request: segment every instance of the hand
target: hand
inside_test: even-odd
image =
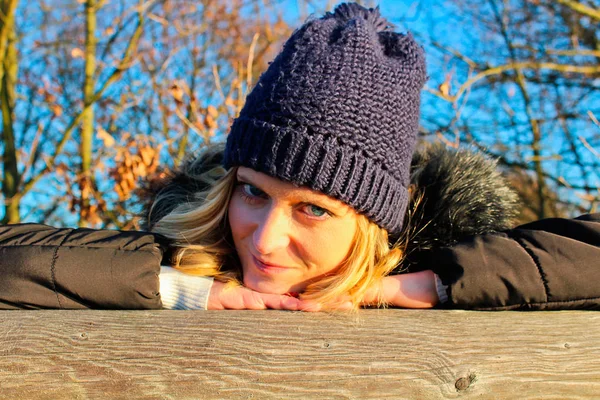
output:
[[[285,295],[260,293],[242,286],[232,286],[226,287],[226,284],[215,280],[213,284],[209,295],[208,306],[208,310],[221,310],[225,309],[236,310],[259,310],[270,309],[296,311],[319,311],[321,307],[313,302],[304,301],[297,298]]]
[[[380,287],[373,287],[368,290],[360,306],[366,306],[377,305],[379,297],[386,304],[391,307],[412,308],[430,308],[436,305],[439,301],[435,283],[435,274],[429,270],[418,272],[386,276],[383,279]],[[343,296],[337,300],[334,304],[320,306],[331,311],[348,311],[353,309],[353,305],[350,300],[350,296]]]
[[[427,270],[425,271],[387,276],[383,278],[381,293],[381,297],[384,302],[393,307],[412,308],[430,308],[436,305],[439,300],[435,284],[435,276],[433,271]],[[368,291],[362,305],[374,305],[378,303],[378,291],[376,287]]]

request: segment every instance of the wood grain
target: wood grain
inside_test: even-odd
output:
[[[357,314],[311,314],[272,311],[218,312],[146,311],[0,311],[0,399],[7,399],[234,399],[295,398],[341,399],[456,398],[533,399],[596,398],[600,396],[600,312],[491,312],[391,310],[364,310]]]

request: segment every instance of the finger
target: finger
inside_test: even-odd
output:
[[[272,309],[293,311],[297,311],[301,309],[301,301],[297,298],[285,295],[262,294],[262,299],[267,308]]]
[[[245,310],[243,309],[260,310],[266,308],[263,302],[255,297],[253,291],[242,286],[226,287],[223,283],[216,288],[213,299],[212,291],[209,299],[210,309]]]
[[[308,309],[302,309],[302,311],[349,311],[355,309],[354,303],[350,300],[350,296],[343,296],[336,301],[331,301],[325,304],[317,303],[313,301],[304,301]]]
[[[299,308],[298,309],[299,311],[310,312],[317,312],[322,311],[323,308],[321,304],[317,302],[309,300],[301,300],[299,304]]]
[[[354,304],[350,301],[344,301],[334,306],[333,310],[338,311],[349,311],[354,309]]]
[[[354,305],[352,301],[351,300],[351,296],[347,295],[346,295],[339,297],[337,301],[333,303],[332,304],[330,308],[333,310],[338,311],[346,311],[354,309]]]
[[[362,300],[361,305],[366,306],[378,305],[382,302],[387,302],[387,300],[384,282],[379,282],[381,283],[376,283],[367,290]]]
[[[263,310],[268,308],[263,299],[260,293],[253,291],[249,289],[244,289],[242,297],[243,301],[244,309],[253,310]]]

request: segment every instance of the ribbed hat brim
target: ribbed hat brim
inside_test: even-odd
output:
[[[240,117],[234,121],[228,138],[224,163],[226,167],[242,165],[281,179],[322,192],[349,205],[391,233],[398,233],[402,226],[404,214],[408,203],[408,191],[378,163],[361,153],[361,149],[339,143],[336,137],[311,133],[301,130],[275,126],[266,122],[249,118]]]

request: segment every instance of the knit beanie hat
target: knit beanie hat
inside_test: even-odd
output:
[[[346,203],[392,234],[401,230],[408,200],[409,169],[418,129],[421,90],[427,77],[423,51],[411,36],[392,32],[390,24],[380,16],[379,9],[365,8],[355,3],[344,3],[322,17],[308,22],[294,32],[248,96],[239,116],[233,123],[227,139],[224,161],[226,167],[245,166],[283,180],[319,191]]]

